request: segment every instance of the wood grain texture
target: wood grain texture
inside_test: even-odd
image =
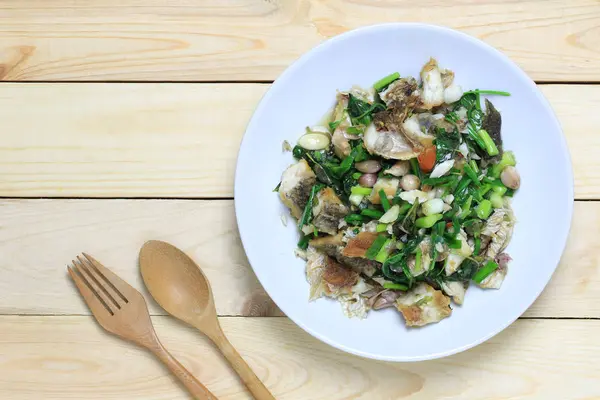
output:
[[[255,106],[269,85],[249,84],[3,84],[0,91],[0,161],[0,197],[228,197],[233,195],[233,179],[238,148],[247,123]],[[596,134],[600,125],[600,114],[587,111],[600,107],[600,86],[568,85],[540,85],[555,109],[565,132],[573,159],[577,199],[600,199],[600,161],[596,156],[600,151],[600,136]]]
[[[285,318],[221,318],[224,329],[236,347],[278,399],[340,400],[344,399],[371,400],[406,399],[414,400],[443,399],[451,400],[550,399],[572,400],[595,399],[600,398],[600,366],[597,362],[600,352],[597,338],[600,333],[600,321],[520,320],[488,342],[466,352],[437,361],[397,364],[368,360],[348,355],[317,341]],[[89,317],[0,317],[0,397],[12,400],[93,400],[172,400],[189,398],[166,371],[145,352],[106,334]],[[200,335],[166,317],[153,317],[157,332],[167,348],[221,400],[251,399],[246,391],[212,346]]]
[[[277,316],[283,315],[265,293],[248,264],[239,240],[231,201],[99,200],[1,200],[0,206],[0,314],[89,314],[66,275],[65,266],[74,256],[82,251],[89,252],[131,284],[146,294],[152,314],[166,314],[151,299],[144,288],[137,265],[137,254],[143,243],[150,239],[159,239],[172,243],[185,251],[201,265],[212,286],[218,315]],[[529,317],[600,317],[600,255],[597,250],[600,233],[600,202],[576,202],[574,221],[568,245],[562,261],[548,287],[525,315]]]
[[[600,4],[595,0],[509,0],[425,0],[417,2],[410,0],[389,1],[349,0],[295,0],[273,1],[235,0],[228,1],[210,0],[201,2],[166,0],[143,2],[132,0],[105,0],[90,2],[71,0],[5,0],[0,3],[0,80],[195,80],[272,80],[288,65],[303,53],[328,38],[357,27],[384,22],[421,22],[449,26],[477,37],[505,52],[538,81],[600,81]]]

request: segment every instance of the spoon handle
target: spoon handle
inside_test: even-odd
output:
[[[194,398],[197,400],[219,400],[181,364],[159,343],[153,345],[148,347],[167,367],[180,381]]]
[[[215,333],[209,336],[236,372],[256,400],[276,400],[273,396],[252,370],[227,339],[219,326]]]

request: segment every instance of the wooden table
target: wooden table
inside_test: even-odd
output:
[[[201,262],[213,286],[222,325],[236,347],[278,399],[599,399],[600,393],[600,253],[598,243],[600,213],[600,75],[600,2],[596,0],[406,0],[400,1],[252,0],[0,0],[0,173],[0,400],[60,399],[149,400],[189,398],[164,369],[145,352],[108,335],[97,326],[67,278],[65,265],[79,252],[88,251],[141,289],[137,265],[137,252],[146,239],[167,239]],[[362,25],[393,21],[422,21],[449,26],[476,36],[505,52],[535,79],[560,118],[573,158],[577,199],[571,237],[561,263],[546,291],[521,319],[489,342],[461,354],[436,361],[404,364],[378,362],[347,355],[315,340],[283,316],[262,289],[247,262],[238,237],[232,201],[235,160],[240,140],[252,111],[272,80],[294,59],[324,39]],[[205,338],[177,323],[152,302],[151,310],[158,334],[169,349],[221,399],[249,399],[247,392]],[[548,215],[549,235],[553,219]]]

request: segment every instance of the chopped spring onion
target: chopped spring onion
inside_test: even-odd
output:
[[[476,173],[480,172],[479,171],[479,169],[476,162],[474,161],[476,160],[471,160],[469,163],[470,166],[474,171]]]
[[[380,198],[381,204],[384,210],[387,211],[390,209],[390,203],[387,197],[387,195],[383,189],[381,189],[378,194]]]
[[[366,259],[374,260],[388,239],[383,235],[379,235],[371,245],[367,251],[365,255]]]
[[[359,194],[367,196],[371,194],[372,190],[371,188],[367,188],[359,186],[353,186],[351,189],[351,194]]]
[[[479,90],[478,89],[469,91],[463,93],[463,95],[468,94],[476,94],[493,95],[506,96],[510,96],[510,93],[505,91],[485,90]]]
[[[494,156],[499,154],[499,151],[496,145],[485,129],[481,129],[477,132],[480,137],[484,145],[484,148],[486,151],[490,156]]]
[[[502,195],[499,194],[495,192],[493,192],[490,196],[489,200],[494,208],[502,208],[504,205],[503,199]]]
[[[391,84],[391,83],[400,78],[400,74],[397,72],[395,72],[381,79],[374,83],[373,87],[377,92],[381,91]]]
[[[305,250],[308,248],[309,241],[310,239],[310,235],[303,235],[299,241],[297,245],[300,249]]]
[[[443,217],[442,214],[434,214],[419,218],[415,221],[415,226],[419,228],[430,228]]]
[[[392,239],[387,239],[382,247],[375,257],[375,260],[381,263],[385,262],[389,256],[390,249],[389,249],[391,242],[392,244]]]
[[[498,185],[492,185],[492,188],[493,192],[502,196],[506,193],[507,189],[507,187],[502,184]]]
[[[415,272],[420,272],[422,269],[423,268],[422,263],[422,252],[421,248],[418,248],[416,252],[415,261],[415,266],[414,268]]]
[[[469,214],[471,210],[471,206],[473,198],[472,196],[469,196],[465,202],[462,208],[462,210],[460,216],[461,219],[465,219]]]
[[[484,280],[496,270],[499,266],[496,262],[490,260],[481,268],[474,274],[473,278],[472,278],[475,282],[480,283]]]
[[[516,166],[516,159],[513,152],[507,151],[505,152],[504,152],[500,161],[500,162],[492,167],[492,176],[496,178],[499,178],[502,171],[506,166]]]
[[[398,205],[394,205],[379,218],[379,222],[387,224],[395,222],[398,218],[400,214],[400,206]]]
[[[479,204],[476,208],[476,212],[477,216],[481,219],[487,219],[490,215],[492,211],[492,204],[490,200],[484,199]]]
[[[412,169],[414,175],[415,175],[422,181],[423,179],[422,172],[418,162],[418,158],[414,158],[410,160],[411,169]]]
[[[361,215],[373,218],[374,219],[379,219],[385,214],[381,211],[372,209],[364,209],[361,211]]]
[[[468,177],[476,186],[480,186],[480,181],[475,170],[469,165],[471,164],[465,164],[463,168],[465,172]]]
[[[409,289],[408,286],[402,284],[396,283],[385,282],[382,286],[386,289],[399,290],[406,291]]]
[[[357,225],[361,224],[366,221],[369,220],[365,217],[361,215],[357,214],[350,214],[346,216],[345,215],[344,219],[348,224]]]
[[[381,224],[377,224],[376,228],[376,232],[378,233],[385,232],[387,229],[388,224],[384,224],[380,223]]]
[[[302,215],[299,222],[298,226],[301,230],[304,225],[309,223],[312,217],[313,200],[315,196],[325,185],[319,184],[315,184],[312,188],[310,193],[309,198],[305,207]]]
[[[485,184],[479,189],[478,193],[480,196],[484,196],[492,189],[492,185],[490,184]]]

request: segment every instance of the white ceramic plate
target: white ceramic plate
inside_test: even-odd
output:
[[[263,98],[249,124],[240,149],[235,180],[235,206],[241,238],[250,263],[266,291],[287,316],[312,335],[335,347],[361,356],[390,361],[414,361],[442,357],[467,349],[488,339],[508,326],[530,306],[547,284],[559,261],[567,239],[572,215],[573,195],[572,169],[565,140],[553,111],[532,80],[502,53],[472,37],[446,28],[417,24],[386,24],[359,29],[336,37],[311,50],[286,70]],[[287,140],[294,145],[306,126],[316,124],[334,104],[336,90],[346,90],[355,84],[366,87],[394,71],[417,77],[422,66],[431,56],[456,73],[456,81],[466,90],[478,88],[508,91],[512,96],[492,98],[503,118],[502,133],[505,147],[516,154],[522,185],[514,199],[513,206],[518,222],[508,252],[514,260],[500,290],[482,290],[471,284],[463,306],[454,306],[452,317],[420,329],[407,329],[400,314],[393,309],[370,313],[364,320],[346,318],[337,302],[327,299],[308,302],[309,287],[304,275],[304,262],[293,255],[299,235],[291,216],[286,228],[279,217],[290,214],[273,191],[285,168],[294,161],[290,152],[282,153],[282,141]]]

